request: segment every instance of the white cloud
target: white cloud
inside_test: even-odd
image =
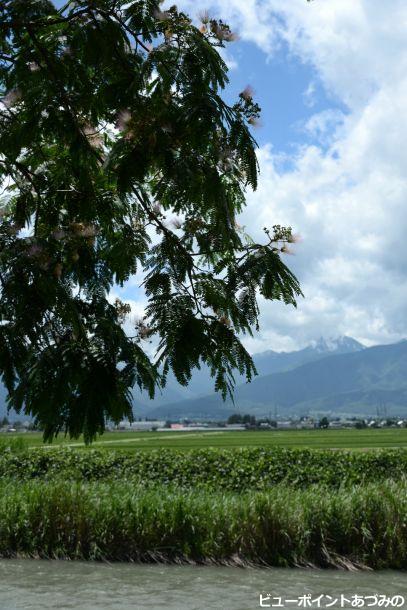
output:
[[[259,152],[261,175],[258,192],[248,195],[248,207],[241,220],[249,233],[259,237],[259,229],[266,225],[287,224],[302,235],[304,241],[296,247],[296,255],[286,260],[299,276],[306,297],[294,311],[278,303],[262,303],[262,330],[260,335],[246,342],[250,350],[291,348],[301,346],[320,335],[333,336],[346,333],[368,344],[395,341],[407,335],[406,305],[407,301],[407,112],[407,3],[403,0],[316,0],[308,4],[305,0],[231,0],[227,3],[216,0],[203,1],[181,0],[177,4],[191,13],[197,12],[204,6],[230,23],[243,40],[254,42],[270,57],[284,41],[291,54],[314,67],[315,76],[305,96],[311,104],[315,99],[315,83],[318,79],[327,93],[347,106],[348,114],[344,115],[333,109],[315,115],[304,127],[319,138],[314,145],[301,147],[292,158],[289,171],[281,170],[278,156],[269,144]]]
[[[315,83],[314,81],[310,81],[307,87],[303,93],[303,98],[305,105],[309,107],[310,108],[314,107],[316,102],[316,88]]]
[[[229,0],[225,2],[218,0],[179,0],[178,7],[195,16],[203,9],[207,9],[210,13],[223,18],[244,40],[253,42],[267,54],[272,54],[285,40],[291,52],[303,60],[312,64],[327,87],[352,107],[365,102],[376,88],[380,88],[385,83],[393,83],[395,77],[403,78],[406,71],[407,57],[399,51],[405,48],[405,35],[407,24],[407,6],[404,0],[392,0],[386,3],[381,0],[315,0],[309,3],[304,0],[290,0],[286,2],[279,0]]]
[[[228,48],[221,48],[220,50],[220,54],[222,58],[226,64],[229,71],[236,70],[238,67],[238,63],[236,59],[233,55]]]
[[[332,139],[332,134],[334,130],[339,130],[343,123],[345,118],[343,112],[338,109],[330,109],[330,108],[314,114],[308,119],[303,127],[304,132],[312,136],[315,141],[318,141],[322,144],[328,144]]]
[[[396,340],[407,334],[404,312],[407,299],[406,243],[407,225],[406,205],[407,199],[407,179],[404,175],[407,159],[403,144],[407,134],[407,123],[398,106],[407,96],[400,95],[398,104],[389,105],[385,95],[376,94],[358,117],[350,115],[340,139],[334,140],[326,152],[314,146],[303,148],[292,171],[283,173],[278,172],[270,146],[261,150],[259,155],[262,172],[259,190],[249,196],[244,219],[248,232],[258,233],[258,227],[278,223],[290,225],[303,236],[303,241],[296,246],[296,256],[286,260],[301,279],[306,299],[300,302],[297,312],[271,304],[262,307],[266,328],[269,323],[286,335],[294,334],[300,346],[318,335],[349,334],[367,343],[376,343]]]

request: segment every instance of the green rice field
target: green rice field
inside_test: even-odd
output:
[[[197,431],[145,432],[127,431],[107,432],[93,443],[93,448],[99,448],[132,451],[156,449],[161,448],[175,448],[183,450],[212,447],[218,448],[265,447],[308,448],[323,449],[346,449],[361,450],[387,448],[407,447],[407,429],[387,428],[389,429],[369,429],[359,430],[353,429],[333,430],[226,431],[221,429],[214,431]],[[6,433],[0,437],[0,444],[11,442],[18,442],[27,447],[39,447],[50,448],[49,444],[43,445],[41,433]],[[73,440],[61,436],[52,444],[84,448],[83,439]]]

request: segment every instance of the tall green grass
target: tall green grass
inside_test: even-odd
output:
[[[19,453],[27,450],[27,444],[22,437],[10,437],[6,435],[0,438],[0,457],[4,452],[13,453]]]
[[[278,486],[269,491],[238,494],[199,490],[183,491],[161,486],[149,490],[126,482],[106,483],[84,483],[53,480],[22,482],[17,485],[3,482],[0,486],[0,557],[33,557],[78,559],[220,563],[248,563],[275,566],[368,566],[374,568],[407,568],[407,483],[370,484],[326,493],[326,489],[315,486],[302,490]]]

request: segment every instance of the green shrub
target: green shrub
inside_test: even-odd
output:
[[[50,479],[58,477],[82,481],[102,481],[124,479],[143,485],[161,484],[181,486],[185,488],[203,487],[208,489],[229,491],[256,490],[266,490],[277,484],[283,483],[291,487],[302,488],[315,484],[325,485],[333,488],[386,480],[403,480],[407,474],[407,453],[404,449],[361,453],[342,451],[319,451],[310,449],[256,448],[245,448],[240,450],[202,449],[185,452],[169,449],[161,449],[131,454],[91,450],[86,452],[69,449],[36,450],[18,452],[0,451],[0,479]]]

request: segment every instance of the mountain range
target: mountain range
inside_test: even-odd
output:
[[[339,338],[326,340],[321,338],[303,349],[290,352],[278,352],[270,350],[252,355],[259,376],[267,375],[292,370],[299,366],[319,359],[328,355],[350,353],[361,350],[364,346],[352,338],[344,336]],[[157,394],[154,400],[150,401],[135,391],[135,412],[141,415],[149,415],[152,408],[163,407],[159,413],[163,413],[169,404],[172,408],[175,404],[204,397],[213,393],[214,379],[211,375],[208,367],[202,365],[201,369],[195,370],[187,387],[180,386],[173,375],[169,374],[165,388]],[[247,379],[237,373],[235,377],[236,385],[245,384]]]
[[[204,366],[193,374],[191,381],[187,387],[180,386],[174,377],[170,375],[165,388],[152,401],[134,391],[134,416],[164,419],[194,418],[199,419],[225,419],[232,413],[238,411],[260,416],[280,417],[309,415],[356,416],[380,414],[387,415],[407,416],[407,341],[389,345],[366,347],[354,339],[346,336],[331,340],[320,339],[301,350],[289,352],[266,351],[252,356],[259,374],[249,385],[242,377],[237,376],[233,404],[230,399],[223,402],[219,394],[213,392],[214,381],[208,368]],[[5,389],[0,384],[0,416],[6,414]]]
[[[327,415],[358,416],[379,414],[407,416],[407,340],[395,344],[366,348],[351,338],[345,337],[332,342],[319,341],[304,350],[288,353],[266,352],[255,357],[260,375],[249,384],[243,383],[237,385],[234,395],[234,405],[231,400],[223,402],[220,395],[213,393],[155,407],[149,412],[150,417],[167,418],[224,418],[236,411],[246,412],[259,416],[281,417],[323,414]]]

